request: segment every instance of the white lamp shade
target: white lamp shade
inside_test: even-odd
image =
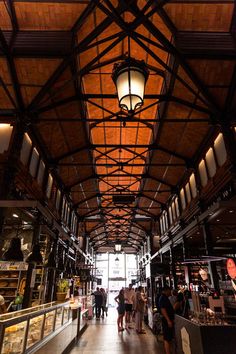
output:
[[[126,71],[120,74],[117,79],[117,84],[118,96],[120,107],[128,111],[133,111],[138,108],[142,106],[143,102],[144,91],[145,83],[145,79],[144,74],[132,68],[130,68],[130,71]]]
[[[129,57],[127,60],[121,63],[114,65],[112,77],[117,89],[118,96],[119,102],[119,106],[130,113],[141,107],[143,104],[144,93],[146,80],[147,80],[149,73],[144,62],[142,61],[137,61]]]
[[[0,154],[1,154],[8,150],[11,137],[13,127],[10,124],[0,123]]]

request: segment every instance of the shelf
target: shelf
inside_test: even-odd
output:
[[[8,286],[9,287],[0,287],[0,289],[17,289],[17,286],[12,287]]]
[[[10,280],[14,279],[18,279],[18,277],[4,278],[6,277],[3,278],[2,276],[0,279],[1,282],[1,279],[6,279]]]
[[[17,296],[15,295],[4,295],[6,294],[3,295],[5,299],[6,298],[8,297],[9,298],[15,298]]]

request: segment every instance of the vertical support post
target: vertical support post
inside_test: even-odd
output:
[[[175,290],[177,287],[177,278],[176,274],[175,259],[174,251],[172,245],[170,248],[170,255],[171,267],[171,271],[172,275],[173,283]]]

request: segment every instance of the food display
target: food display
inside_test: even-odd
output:
[[[64,323],[65,325],[66,321],[67,323],[70,317],[70,310],[69,306],[64,308],[63,321],[63,325]]]
[[[27,320],[18,324],[7,327],[5,329],[3,344],[1,352],[1,354],[18,354],[23,353],[23,349],[25,333],[27,324]]]
[[[43,336],[45,337],[49,335],[53,330],[54,325],[55,311],[47,313],[46,312],[45,319],[44,328],[44,332]]]
[[[2,341],[0,339],[0,354],[21,354],[33,351],[35,346],[40,347],[42,340],[50,341],[54,337],[55,331],[57,333],[67,325],[71,323],[69,304],[69,302],[61,304],[57,304],[54,302],[45,304],[39,306],[18,311],[0,315],[0,330]],[[63,325],[62,322],[63,317],[64,318]]]
[[[63,308],[58,308],[56,311],[56,318],[55,325],[55,329],[59,328],[62,324],[62,318],[63,312]]]
[[[38,342],[41,338],[41,336],[43,321],[44,315],[42,315],[31,319],[30,318],[29,327],[27,339],[27,348],[31,347],[33,345]]]

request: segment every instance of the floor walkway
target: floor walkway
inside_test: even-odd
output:
[[[128,353],[133,354],[163,354],[163,343],[158,341],[149,329],[145,327],[146,334],[136,334],[135,330],[133,329],[126,330],[118,333],[116,321],[117,314],[115,309],[109,309],[108,317],[98,320],[94,319],[89,322],[89,326],[79,340],[76,346],[72,350],[69,354],[101,354],[105,353],[116,354]]]

